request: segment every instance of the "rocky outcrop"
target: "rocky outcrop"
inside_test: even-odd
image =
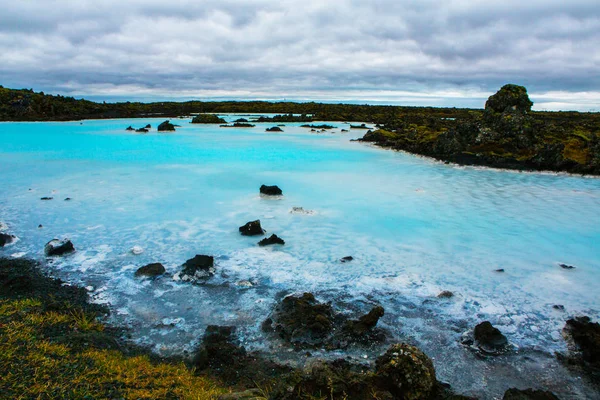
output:
[[[266,231],[262,229],[261,225],[260,220],[254,220],[256,221],[251,221],[240,227],[239,226],[239,231],[242,235],[247,236],[251,236],[264,235]]]
[[[530,389],[520,390],[515,388],[511,388],[506,391],[503,397],[503,400],[559,400],[559,398],[550,391],[546,391]]]
[[[213,114],[199,114],[192,119],[191,123],[196,124],[217,124],[226,123],[226,121],[222,118],[217,115]]]
[[[522,86],[511,84],[506,84],[496,93],[488,98],[485,105],[485,110],[499,113],[516,111],[522,113],[530,112],[533,105],[528,96],[526,88]]]
[[[170,131],[175,131],[175,126],[168,120],[165,121],[158,125],[157,129],[159,132]]]
[[[280,127],[276,126],[269,128],[266,129],[267,132],[283,132],[283,131]]]
[[[126,130],[127,131],[133,131],[135,130],[131,125],[127,127]]]
[[[194,364],[197,368],[202,369],[209,367],[221,367],[225,365],[239,363],[246,355],[246,350],[238,344],[234,326],[223,326],[209,325],[206,329],[202,339],[202,344],[197,353],[194,360]]]
[[[48,201],[53,200],[53,197],[46,197],[48,196],[40,198],[40,200],[44,201]]]
[[[345,256],[340,259],[340,262],[344,263],[349,262],[354,260],[355,259],[351,256]]]
[[[488,321],[484,321],[476,326],[474,329],[474,338],[479,348],[487,353],[494,353],[504,349],[508,344],[507,338],[496,328]]]
[[[46,244],[44,250],[46,256],[62,256],[74,252],[75,250],[73,243],[69,240],[65,239],[66,240],[53,239]]]
[[[449,299],[447,298],[452,298],[454,295],[454,293],[450,291],[445,290],[441,292],[437,295],[438,298]]]
[[[176,279],[180,279],[184,281],[195,281],[201,279],[205,279],[209,278],[214,275],[215,271],[214,266],[214,257],[206,255],[197,255],[191,259],[187,260],[183,265],[183,269],[180,273],[176,275]]]
[[[140,129],[136,129],[135,132],[140,133],[145,133],[149,132],[149,130],[145,128],[138,128]]]
[[[1,233],[0,234],[0,248],[12,243],[15,239],[16,238],[12,235]]]
[[[266,195],[275,196],[282,195],[282,191],[278,186],[274,185],[273,186],[261,185],[260,190],[259,188],[260,193]]]
[[[258,244],[260,246],[265,246],[278,244],[279,245],[284,245],[285,241],[274,234],[272,234],[269,238],[265,238],[261,240]]]
[[[586,316],[572,318],[567,321],[563,331],[566,337],[573,341],[574,350],[580,354],[574,354],[573,359],[580,360],[584,367],[587,367],[589,372],[596,376],[597,381],[600,377],[600,324],[597,322],[592,322],[590,318]]]
[[[375,306],[366,314],[355,320],[350,320],[345,323],[341,331],[341,335],[335,338],[338,345],[342,348],[351,343],[359,343],[368,344],[385,341],[385,334],[383,331],[375,329],[378,322],[385,312],[383,306]]]
[[[135,276],[138,277],[154,277],[159,276],[165,273],[166,271],[164,267],[161,263],[151,263],[140,268],[135,272]]]

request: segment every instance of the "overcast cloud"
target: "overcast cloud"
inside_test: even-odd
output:
[[[600,110],[600,6],[597,0],[492,1],[468,0],[379,0],[363,1],[341,0],[243,0],[200,1],[82,0],[2,0],[0,15],[0,83],[6,87],[23,87],[96,99],[239,99],[280,99],[396,103],[405,104],[482,107],[486,98],[506,82],[526,85],[538,109],[559,109]]]

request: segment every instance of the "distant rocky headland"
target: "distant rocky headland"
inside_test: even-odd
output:
[[[600,175],[600,113],[562,112],[541,112],[531,111],[532,104],[524,87],[508,84],[488,99],[483,110],[479,109],[389,106],[252,101],[244,102],[233,101],[211,102],[198,101],[141,103],[137,102],[99,103],[67,97],[37,93],[30,89],[17,90],[0,87],[0,121],[60,121],[89,119],[171,117],[199,114],[192,123],[224,123],[218,114],[235,113],[261,113],[278,114],[272,117],[261,117],[250,122],[290,123],[324,121],[368,122],[374,126],[361,140],[387,148],[406,151],[464,165],[478,165],[509,169],[561,171],[580,174]],[[368,125],[355,125],[356,128],[368,129]]]

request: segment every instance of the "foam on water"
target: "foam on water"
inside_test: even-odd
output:
[[[0,177],[0,219],[3,228],[21,239],[0,254],[43,258],[43,245],[52,238],[71,238],[78,252],[49,262],[48,269],[70,282],[90,287],[92,300],[112,306],[111,322],[131,326],[133,339],[165,354],[191,352],[208,324],[236,324],[246,347],[267,351],[297,364],[304,360],[263,336],[258,327],[284,293],[312,291],[352,318],[378,302],[387,310],[380,323],[391,332],[392,339],[415,343],[433,357],[440,377],[467,393],[498,395],[510,382],[554,385],[559,393],[574,385],[551,354],[566,349],[560,332],[568,315],[580,314],[599,317],[600,255],[600,180],[557,174],[538,174],[455,166],[349,141],[365,132],[341,133],[342,122],[332,134],[315,134],[294,124],[286,124],[285,133],[264,133],[271,124],[257,124],[257,128],[241,129],[191,125],[182,120],[176,133],[140,135],[123,131],[129,125],[158,124],[160,119],[89,121],[70,123],[0,123]],[[461,334],[486,318],[501,329],[525,357],[507,356],[490,363],[479,359],[459,344]],[[173,281],[183,262],[197,254],[215,255],[217,275],[202,286]],[[284,247],[257,247],[258,238],[240,237],[237,227],[259,218],[264,228],[287,241]],[[157,280],[134,279],[134,270],[150,262],[162,262],[168,273]],[[285,196],[270,199],[257,193],[261,184],[278,184]],[[381,349],[357,349],[342,354],[372,360]],[[435,297],[444,289],[456,294],[449,300]],[[577,266],[573,271],[560,268],[559,262]],[[567,313],[552,309],[553,304],[564,304]],[[340,263],[340,257],[353,255],[352,262]],[[316,356],[333,356],[316,350]],[[55,200],[40,201],[46,195]]]

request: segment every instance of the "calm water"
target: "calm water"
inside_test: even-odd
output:
[[[300,364],[304,356],[287,353],[261,335],[259,327],[281,293],[311,291],[353,316],[379,302],[387,311],[380,324],[390,330],[392,340],[405,340],[418,345],[434,358],[439,377],[467,393],[497,395],[510,386],[548,386],[569,399],[569,392],[590,397],[577,378],[565,373],[552,354],[566,348],[560,332],[568,315],[585,314],[597,319],[600,315],[600,179],[462,168],[348,141],[363,135],[364,131],[339,132],[348,125],[339,122],[333,133],[316,134],[289,123],[282,133],[266,133],[264,123],[251,130],[192,125],[186,120],[175,120],[182,126],[174,133],[137,134],[124,131],[127,126],[157,125],[162,119],[43,123],[0,123],[0,218],[20,240],[0,252],[0,256],[43,258],[43,246],[49,239],[69,237],[74,243],[78,253],[47,266],[56,274],[75,283],[86,285],[95,301],[111,303],[114,322],[131,326],[134,339],[168,355],[192,349],[207,324],[237,324],[246,347],[261,349]],[[217,276],[203,287],[177,283],[166,277],[154,282],[133,280],[133,271],[149,262],[162,262],[170,274],[179,271],[181,263],[198,253],[216,256]],[[514,355],[481,361],[458,343],[460,334],[486,318],[502,330],[518,350]],[[236,228],[251,220],[260,219],[265,229],[287,240],[284,247],[258,248],[256,238],[241,237]],[[260,184],[278,184],[284,191],[283,199],[262,199],[257,192]],[[381,349],[348,351],[350,357],[373,359]],[[455,299],[441,301],[435,297],[441,290],[455,291]],[[293,206],[315,211],[311,216],[289,213]],[[134,257],[129,250],[137,244],[145,251]],[[351,254],[356,260],[342,265],[338,259]],[[559,268],[559,262],[577,266],[573,271]],[[554,311],[553,304],[564,304],[566,312]],[[39,201],[42,196],[53,196],[53,201]]]

